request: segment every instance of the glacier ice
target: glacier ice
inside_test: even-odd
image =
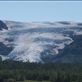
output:
[[[4,30],[0,31],[0,42],[3,42],[6,46],[11,47],[14,49],[7,55],[2,57],[2,58],[7,59],[5,58],[14,59],[12,60],[27,62],[27,61],[32,62],[43,62],[43,60],[41,58],[42,54],[40,53],[47,51],[46,50],[51,52],[54,53],[49,55],[54,55],[54,56],[58,55],[59,51],[60,50],[61,50],[73,42],[73,40],[72,36],[77,35],[81,35],[82,33],[82,28],[80,25],[79,27],[77,23],[75,23],[69,22],[69,24],[65,24],[65,25],[59,22],[47,23],[41,22],[37,23],[35,22],[31,23],[33,22],[26,23],[10,21],[5,21],[3,22],[7,25],[8,29],[9,30]],[[48,52],[46,52],[45,55],[46,57],[48,53]],[[2,54],[0,55],[0,56],[4,55]]]

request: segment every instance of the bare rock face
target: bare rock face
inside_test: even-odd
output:
[[[12,50],[12,48],[11,47],[7,47],[7,46],[0,42],[0,54],[4,54],[2,55],[7,56]]]
[[[7,31],[8,29],[8,28],[6,24],[2,21],[0,19],[0,30],[6,29]]]

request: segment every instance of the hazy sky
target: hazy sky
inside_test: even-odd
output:
[[[3,20],[10,20],[25,21],[63,21],[61,20],[66,21],[64,20],[69,21],[81,21],[82,23],[82,1],[57,1],[59,2],[55,1],[10,1],[12,2],[8,1],[0,1],[0,19]]]

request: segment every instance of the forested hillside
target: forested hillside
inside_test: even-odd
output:
[[[20,82],[20,81],[22,82],[28,80],[39,81],[37,82],[42,81],[58,82],[82,82],[82,65],[80,64],[64,64],[56,63],[58,64],[48,63],[44,64],[36,63],[29,63],[29,62],[27,63],[19,62],[9,60],[2,62],[1,60],[0,65],[0,82]]]

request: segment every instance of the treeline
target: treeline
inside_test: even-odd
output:
[[[33,63],[25,62],[27,63],[21,62],[8,60],[6,61],[0,61],[0,82],[15,82],[29,80],[41,81],[46,80],[53,82],[82,82],[82,65],[80,64],[64,64],[56,63],[58,64],[50,63],[43,64],[39,63]]]

